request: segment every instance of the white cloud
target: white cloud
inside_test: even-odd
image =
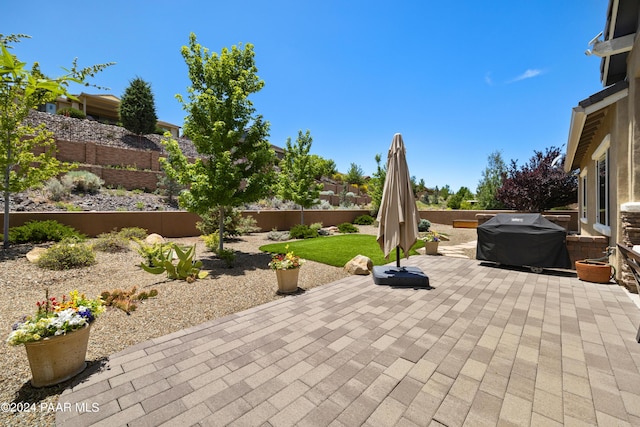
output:
[[[527,69],[525,72],[508,82],[511,83],[536,77],[542,74],[543,72],[542,70],[536,69]]]
[[[493,83],[490,72],[487,72],[484,79],[486,84],[488,84],[490,86],[494,85],[493,84]]]

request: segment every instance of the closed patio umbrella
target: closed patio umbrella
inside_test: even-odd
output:
[[[388,154],[387,171],[380,207],[377,218],[379,225],[377,236],[378,243],[386,258],[396,248],[396,269],[389,269],[389,267],[374,267],[374,283],[379,284],[406,285],[411,286],[428,284],[428,279],[418,268],[400,268],[400,248],[404,251],[405,257],[408,258],[410,249],[418,239],[418,223],[420,219],[411,185],[410,176],[406,160],[406,152],[402,136],[398,133],[394,135]]]

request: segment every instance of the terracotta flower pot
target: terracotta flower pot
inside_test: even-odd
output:
[[[67,380],[82,372],[87,365],[85,361],[90,330],[90,324],[81,329],[58,336],[48,337],[38,341],[24,344],[32,374],[31,385],[36,388],[54,385]]]
[[[437,241],[425,241],[425,253],[428,255],[437,255],[438,253],[438,246],[439,242]]]
[[[299,268],[295,268],[293,269],[279,270],[275,270],[278,284],[278,292],[284,294],[288,294],[297,292],[298,286],[298,282]]]
[[[612,269],[610,264],[602,262],[580,260],[575,262],[576,270],[579,279],[585,281],[596,283],[608,283],[612,277]]]

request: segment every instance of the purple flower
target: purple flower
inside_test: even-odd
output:
[[[94,322],[95,318],[91,311],[87,308],[84,309],[78,311],[78,313],[81,317],[85,318],[88,323]]]

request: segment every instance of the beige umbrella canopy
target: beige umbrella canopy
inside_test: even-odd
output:
[[[418,236],[418,223],[420,219],[411,185],[410,176],[406,160],[406,153],[402,135],[398,132],[393,138],[388,154],[387,171],[380,207],[377,218],[379,224],[377,240],[387,259],[393,248],[402,249],[407,259],[410,250],[417,240]],[[400,267],[400,258],[399,251],[396,251],[397,266]]]

